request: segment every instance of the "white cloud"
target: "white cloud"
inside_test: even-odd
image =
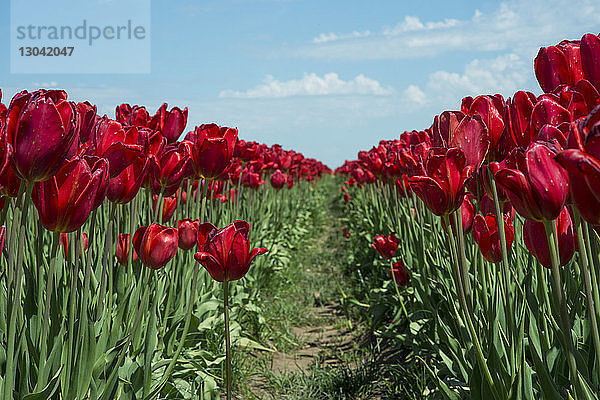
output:
[[[435,55],[459,50],[468,51],[511,51],[523,56],[532,57],[539,46],[553,44],[565,38],[577,39],[585,32],[590,31],[595,32],[599,30],[600,4],[597,0],[509,0],[501,3],[495,10],[484,13],[476,8],[471,19],[446,19],[442,21],[424,21],[414,16],[406,16],[393,27],[381,27],[361,32],[320,34],[309,43],[290,50],[292,56],[304,58],[314,58],[334,60],[361,60],[408,59]]]
[[[410,84],[408,88],[403,91],[403,96],[407,101],[419,105],[424,105],[427,101],[427,97],[425,93],[416,85]]]
[[[314,73],[309,74],[305,73],[301,79],[284,81],[281,81],[268,74],[264,83],[246,91],[225,90],[220,92],[219,97],[224,98],[281,98],[295,96],[314,96],[337,95],[388,95],[393,93],[393,89],[389,88],[385,88],[376,80],[360,74],[351,80],[345,81],[339,77],[337,73],[328,73],[321,77]]]

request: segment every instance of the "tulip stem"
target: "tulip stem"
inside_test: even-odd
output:
[[[33,185],[31,182],[27,187],[25,193],[22,193],[20,227],[19,226],[17,257],[15,267],[15,273],[14,290],[13,294],[14,298],[11,305],[10,319],[8,329],[8,340],[4,386],[4,399],[9,400],[13,398],[14,375],[17,368],[18,357],[15,356],[15,341],[17,330],[17,316],[21,308],[21,303],[22,273],[24,269],[23,260],[23,255],[26,232],[27,217],[29,205]]]
[[[552,268],[552,282],[553,290],[558,310],[560,324],[565,346],[567,353],[567,360],[570,372],[570,378],[575,390],[575,399],[585,398],[584,391],[578,374],[576,362],[575,351],[573,346],[571,330],[568,315],[567,306],[562,292],[563,288],[560,274],[559,259],[557,241],[557,229],[555,221],[544,221],[544,225],[546,232],[550,252]]]
[[[592,334],[596,355],[596,359],[595,359],[597,372],[600,374],[600,337],[597,324],[595,300],[593,296],[590,276],[588,254],[587,250],[589,245],[584,239],[581,219],[578,210],[573,206],[573,212],[579,249],[579,253],[581,258],[581,267],[586,293],[587,307],[588,315],[590,319],[590,323],[592,330]]]
[[[226,356],[226,372],[225,376],[226,394],[226,399],[231,400],[231,355],[230,342],[229,319],[229,303],[228,299],[229,293],[229,285],[228,280],[223,281],[224,299],[224,312],[225,334]]]
[[[410,318],[405,307],[405,305],[402,297],[399,290],[399,286],[396,279],[396,275],[394,272],[393,267],[393,263],[391,263],[391,271],[392,279],[394,283],[395,290],[399,301],[403,311],[410,325]]]
[[[54,279],[56,271],[58,250],[60,238],[60,233],[54,232],[52,239],[51,254],[50,265],[47,277],[46,294],[46,299],[44,305],[44,315],[42,323],[42,334],[40,338],[40,353],[37,384],[36,388],[39,392],[45,385],[48,372],[45,367],[47,352],[47,340],[50,323],[50,319],[49,315],[51,306],[52,293],[54,289]]]
[[[480,368],[489,386],[491,393],[496,400],[500,400],[500,398],[485,359],[480,341],[474,327],[467,304],[462,284],[460,281],[460,269],[456,243],[449,219],[448,215],[444,215],[445,222],[448,227],[450,245],[450,249],[453,261],[453,266],[459,300],[464,319],[467,325],[468,330],[474,345],[477,359]]]
[[[199,269],[199,263],[195,263],[192,282],[185,323],[183,332],[176,351],[168,365],[163,376],[160,381],[155,387],[143,400],[148,400],[160,392],[169,379],[173,369],[182,351],[189,331],[192,312],[193,310],[194,300],[196,297],[197,278]]]

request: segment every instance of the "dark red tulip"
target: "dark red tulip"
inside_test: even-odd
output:
[[[129,261],[130,238],[130,234],[124,234],[122,233],[118,235],[117,240],[115,258],[116,256],[118,262],[123,266],[127,266]],[[138,258],[137,254],[134,250],[132,258],[132,262],[135,262]]]
[[[227,167],[233,154],[239,130],[226,127],[220,127],[215,124],[205,124],[195,129],[197,137],[192,150],[191,155],[198,175],[206,179],[214,179],[219,177]]]
[[[170,111],[165,111],[164,125],[161,131],[164,137],[167,139],[168,143],[173,143],[177,141],[177,140],[184,130],[186,125],[187,125],[188,111],[187,107],[183,110],[177,107],[173,107]]]
[[[129,203],[137,194],[143,182],[150,164],[150,159],[138,158],[117,176],[111,179],[110,180],[107,193],[107,197],[110,201],[121,204]]]
[[[108,173],[108,162],[103,159],[93,160],[87,157],[75,157],[70,160],[59,170],[57,174],[47,181],[36,183],[33,188],[32,199],[37,210],[42,224],[45,228],[51,231],[65,233],[72,232],[80,228],[87,219],[92,211],[102,183]]]
[[[589,81],[600,91],[600,39],[597,35],[589,34],[582,36],[580,48],[582,66],[584,73],[584,77]]]
[[[407,286],[410,280],[410,276],[407,269],[402,261],[399,261],[392,264],[392,268],[388,272],[390,277],[397,285],[402,287]]]
[[[178,189],[185,176],[186,168],[186,164],[191,163],[190,159],[186,152],[179,148],[174,147],[170,147],[165,149],[158,160],[158,169],[154,172],[153,191],[156,195],[162,191],[165,197],[172,196]]]
[[[501,248],[497,220],[495,215],[491,214],[484,216],[477,214],[474,219],[472,231],[472,235],[474,240],[478,245],[481,253],[486,260],[493,263],[499,262],[502,258]],[[504,226],[507,250],[509,250],[514,239],[514,230],[511,217],[508,215],[504,215]]]
[[[164,223],[168,222],[173,216],[176,210],[177,206],[177,197],[164,197],[163,200],[163,205],[161,217],[161,222]],[[155,214],[158,201],[158,195],[153,195],[153,201],[152,208],[153,206],[153,211]]]
[[[444,111],[443,113],[435,117],[432,127],[433,137],[433,146],[438,147],[448,147],[454,136],[457,128],[464,117],[464,113],[457,111]]]
[[[78,102],[76,106],[79,117],[79,139],[81,143],[87,142],[93,127],[95,124],[97,116],[97,107],[91,104],[87,101],[79,103]]]
[[[531,113],[537,100],[534,94],[529,92],[519,91],[514,94],[513,98],[508,98],[506,105],[506,113],[505,124],[508,120],[508,128],[514,142],[518,146],[525,148],[535,139],[530,128]]]
[[[242,278],[247,272],[251,263],[256,256],[266,253],[269,250],[262,248],[255,248],[250,251],[249,238],[249,233],[250,225],[245,221],[239,220],[219,230],[215,227],[208,223],[200,225],[198,233],[198,251],[194,256],[197,261],[202,264],[209,273],[212,278],[220,282],[237,280]]]
[[[510,168],[504,168],[497,171],[494,176],[497,182],[507,194],[512,205],[519,214],[526,218],[538,221],[547,221],[556,219],[560,213],[566,201],[569,190],[569,178],[566,170],[554,160],[556,152],[543,143],[535,142],[530,145],[525,152],[520,149],[513,150],[510,155]]]
[[[497,146],[498,146],[503,133],[505,132],[505,126],[503,118],[505,106],[504,98],[500,95],[482,95],[473,99],[469,107],[465,113],[471,116],[478,115],[480,116],[487,129],[489,137],[489,152],[494,154],[498,152]]]
[[[545,267],[550,269],[552,266],[548,243],[545,228],[543,223],[527,219],[523,226],[523,234],[525,245],[532,255]],[[556,220],[552,222],[557,226],[560,266],[566,265],[571,259],[575,251],[575,239],[573,231],[573,226],[571,217],[567,207],[564,207]]]
[[[60,236],[59,242],[63,249],[65,259],[68,258],[69,246],[69,234],[67,233],[61,233]],[[82,233],[81,236],[80,246],[82,247],[84,252],[87,251],[89,245],[87,233]],[[79,256],[81,256],[81,248],[79,248],[78,251]]]
[[[66,100],[67,96],[64,91],[54,91],[39,90],[31,93],[24,91],[16,95],[12,100],[7,114],[6,127],[7,141],[12,145],[14,152],[14,165],[15,171],[20,177],[29,181],[38,182],[50,179],[64,164],[69,151],[78,134],[78,113],[74,104]]]
[[[592,225],[600,225],[600,186],[599,182],[600,176],[600,108],[596,108],[579,126],[572,124],[569,139],[571,148],[559,153],[555,159],[569,172],[571,198],[584,219]]]
[[[286,174],[282,173],[281,170],[277,169],[270,178],[270,182],[272,186],[272,187],[278,190],[282,188],[286,183],[288,178]]]
[[[396,238],[394,233],[387,236],[382,235],[378,235],[374,237],[371,247],[375,249],[379,254],[382,258],[387,259],[394,257],[397,251],[398,247],[400,243],[400,239]]]
[[[571,115],[568,110],[561,106],[558,102],[547,97],[540,99],[535,105],[532,111],[530,121],[531,137],[535,140],[541,128],[547,124],[556,127],[563,123],[571,123]]]
[[[487,128],[479,114],[474,116],[465,116],[456,128],[450,141],[449,146],[459,148],[464,154],[467,165],[471,165],[476,169],[480,167],[485,159],[490,146],[490,137]]]
[[[178,221],[178,246],[183,250],[189,250],[193,248],[197,243],[197,238],[198,228],[200,224],[200,220],[198,219],[190,220],[192,219],[184,219]]]
[[[473,220],[475,212],[475,208],[468,195],[465,195],[461,207],[462,224],[463,228],[463,233],[466,234],[470,233],[472,228]],[[456,231],[453,218],[450,219],[450,224],[455,233]],[[446,228],[446,224],[444,219],[442,219],[442,224],[445,230]]]
[[[572,76],[566,56],[559,47],[555,46],[541,47],[534,62],[535,75],[543,91],[548,93],[553,91],[557,87],[562,84],[573,84]]]
[[[133,239],[133,246],[141,262],[146,266],[155,270],[162,268],[175,256],[178,248],[178,234],[176,229],[154,223],[147,227],[141,226],[135,233]]]
[[[349,193],[344,193],[343,195],[344,203],[346,204],[350,201],[350,197]]]
[[[437,148],[432,148],[428,154],[425,166],[427,176],[414,176],[408,179],[412,190],[425,204],[434,214],[441,216],[449,214],[453,212],[460,207],[464,199],[465,187],[465,182],[471,175],[474,170],[472,165],[467,165],[464,155],[461,150],[456,148],[445,149]]]

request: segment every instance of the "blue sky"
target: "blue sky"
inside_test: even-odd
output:
[[[533,60],[540,46],[554,44],[563,39],[578,39],[586,32],[600,32],[600,2],[589,0],[510,0],[505,2],[483,1],[376,1],[251,0],[151,1],[151,74],[10,74],[9,19],[9,0],[1,0],[6,10],[0,14],[0,84],[5,105],[18,90],[42,87],[58,87],[67,90],[73,100],[87,100],[98,105],[99,112],[114,116],[114,107],[123,102],[145,105],[153,112],[162,102],[189,108],[188,130],[201,123],[212,122],[240,128],[240,137],[295,149],[335,167],[383,139],[396,138],[402,131],[429,127],[435,115],[446,109],[457,109],[463,96],[497,92],[507,96],[520,89],[540,92],[533,71]]]

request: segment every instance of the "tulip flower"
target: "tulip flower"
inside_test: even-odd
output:
[[[581,62],[584,73],[584,77],[589,81],[600,91],[600,37],[592,34],[587,34],[582,37],[580,46]]]
[[[133,163],[126,168],[118,175],[110,180],[107,193],[107,197],[110,201],[121,204],[129,203],[137,194],[143,182],[145,176],[150,165],[150,160],[146,158],[138,157]]]
[[[122,233],[118,235],[117,240],[115,258],[116,256],[118,262],[123,266],[127,266],[129,261],[130,241],[130,233],[124,234]],[[132,260],[134,263],[138,259],[138,255],[134,249]]]
[[[145,226],[140,227],[135,233],[133,239],[133,246],[141,262],[146,266],[154,270],[164,267],[176,254],[178,246],[178,234],[176,229],[154,223],[147,227]]]
[[[523,226],[523,234],[525,245],[532,255],[545,267],[549,269],[552,269],[551,258],[545,228],[543,223],[527,219]],[[573,226],[571,217],[567,207],[564,207],[556,220],[551,223],[556,224],[558,236],[558,241],[559,265],[564,266],[570,261],[575,251],[575,240]]]
[[[557,87],[562,84],[568,84],[570,85],[574,83],[566,56],[558,46],[541,47],[534,61],[535,75],[541,87],[544,92],[551,92]]]
[[[454,131],[450,140],[449,147],[455,147],[461,149],[464,155],[467,165],[470,165],[477,169],[481,166],[487,155],[490,145],[490,138],[488,130],[480,115],[474,115],[473,117],[467,116],[464,117]]]
[[[237,140],[238,130],[226,127],[220,127],[214,123],[207,125],[202,125],[195,130],[197,137],[191,152],[191,156],[194,163],[197,174],[206,179],[214,179],[219,177],[227,167],[233,154],[234,148]]]
[[[47,181],[36,183],[33,188],[32,199],[37,210],[42,224],[45,228],[51,231],[65,233],[72,232],[80,228],[89,216],[97,199],[101,185],[108,175],[108,162],[104,159],[100,159],[89,157],[75,157],[70,160],[59,170],[57,174]]]
[[[570,148],[557,154],[556,160],[568,171],[571,187],[571,196],[583,219],[593,225],[600,225],[600,112],[600,108],[596,108],[580,125],[572,124],[569,138]]]
[[[565,204],[569,190],[569,181],[567,171],[552,158],[557,154],[544,143],[536,142],[530,145],[525,152],[519,149],[513,150],[509,157],[509,165],[513,167],[500,169],[493,175],[497,182],[504,190],[508,196],[512,205],[519,214],[526,218],[538,221],[549,221],[557,218]]]
[[[198,240],[198,251],[194,256],[197,261],[204,266],[212,278],[220,282],[238,280],[242,278],[247,272],[251,263],[257,255],[265,254],[268,249],[260,248],[255,248],[250,251],[249,238],[249,232],[250,226],[246,221],[238,220],[221,229],[217,230],[217,228],[207,223],[203,224],[199,226]]]
[[[467,234],[471,232],[475,210],[474,206],[469,197],[469,195],[465,195],[461,207],[460,206],[462,219],[463,234]],[[450,219],[450,224],[453,230],[454,228],[455,230],[454,219]],[[445,220],[442,218],[442,225],[444,229],[447,229]]]
[[[173,216],[176,210],[177,206],[177,197],[164,197],[163,200],[163,204],[161,218],[161,222],[164,223],[168,222]],[[152,195],[153,199],[152,207],[154,214],[158,210],[156,210],[158,202],[158,197],[160,197],[156,195]]]
[[[67,233],[61,233],[60,236],[59,243],[63,248],[65,260],[68,257],[69,238]],[[79,256],[81,256],[81,248],[83,248],[84,253],[88,248],[89,244],[88,237],[87,233],[82,233],[81,236],[81,246],[77,251]]]
[[[501,149],[498,148],[501,138],[505,131],[505,124],[503,119],[505,104],[503,97],[500,95],[481,95],[472,100],[468,108],[464,113],[471,116],[478,115],[481,117],[489,136],[489,152],[497,156]]]
[[[189,250],[194,247],[197,243],[198,229],[200,225],[200,220],[198,219],[190,220],[192,219],[184,219],[178,221],[178,246],[183,250]]]
[[[281,189],[286,183],[288,178],[286,174],[282,173],[281,170],[277,169],[274,174],[270,176],[270,182],[273,188],[277,190]]]
[[[425,166],[427,176],[414,176],[409,178],[410,188],[425,204],[433,213],[439,216],[447,215],[453,212],[460,207],[464,199],[465,186],[465,182],[471,175],[474,170],[472,165],[467,165],[465,157],[460,149],[454,148],[447,149],[432,148],[428,154]]]
[[[184,130],[187,123],[188,113],[187,107],[183,110],[177,107],[173,107],[170,111],[165,111],[164,124],[161,130],[162,134],[166,138],[168,143],[173,143],[177,141],[177,140]],[[166,103],[165,108],[166,110]]]
[[[377,251],[381,257],[385,259],[389,259],[395,256],[398,246],[400,243],[400,239],[396,238],[394,233],[387,236],[382,235],[378,235],[374,237],[371,247]]]
[[[508,122],[508,128],[514,142],[518,146],[525,148],[535,139],[531,131],[530,126],[531,113],[537,100],[534,94],[529,92],[517,91],[513,97],[508,99],[506,103],[506,112],[505,123]]]
[[[71,146],[78,134],[78,113],[74,104],[66,100],[67,96],[64,91],[52,90],[40,90],[30,93],[24,91],[16,95],[12,100],[7,114],[6,127],[7,140],[12,145],[14,152],[14,165],[15,171],[21,178],[34,182],[40,182],[50,179],[64,164]]]
[[[408,285],[410,280],[410,276],[407,269],[402,261],[392,263],[392,267],[389,269],[388,273],[390,277],[398,286],[402,287]]]
[[[349,193],[344,193],[343,196],[344,204],[346,204],[350,201],[350,197]]]
[[[87,142],[93,127],[95,124],[97,116],[97,107],[91,104],[87,101],[83,102],[77,103],[76,108],[78,113],[79,119],[79,139],[81,143]]]
[[[192,162],[187,154],[187,153],[180,148],[175,147],[171,147],[164,150],[158,161],[158,169],[153,173],[154,177],[152,189],[154,194],[158,194],[162,191],[165,197],[171,196],[176,192],[185,177],[186,165]]]
[[[500,239],[498,231],[498,226],[496,216],[492,214],[484,216],[479,214],[475,216],[472,229],[472,234],[474,241],[478,244],[480,252],[487,261],[494,263],[501,261],[502,257]],[[507,250],[510,248],[514,239],[514,230],[511,217],[508,215],[504,215],[504,226]]]

